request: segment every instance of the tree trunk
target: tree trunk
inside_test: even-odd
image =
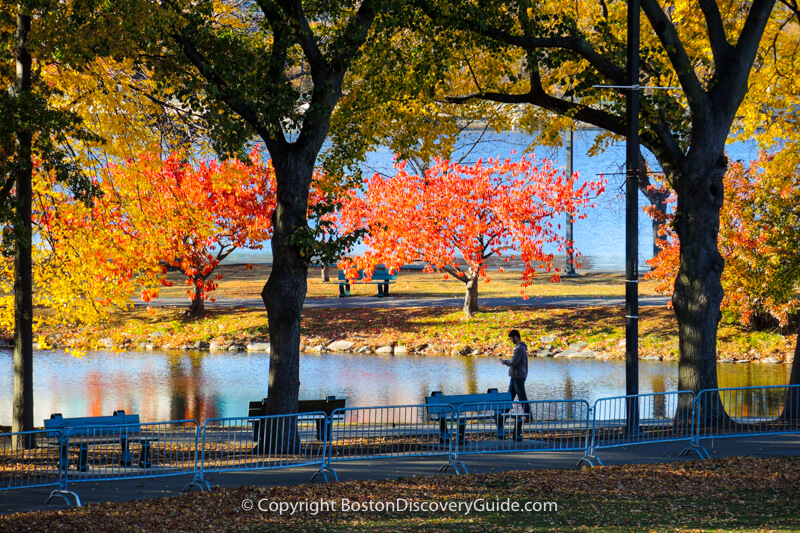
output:
[[[203,295],[203,290],[202,286],[204,285],[205,278],[193,278],[194,293],[188,313],[190,317],[200,317],[204,314],[205,310]],[[197,285],[199,281],[201,285]]]
[[[795,420],[800,419],[800,362],[798,362],[800,359],[800,317],[798,317],[798,330],[793,362],[789,381],[789,385],[794,385],[795,387],[788,389],[784,404],[784,408],[782,416],[784,419]]]
[[[700,390],[717,388],[716,357],[717,328],[721,317],[720,305],[723,297],[721,278],[724,261],[717,248],[717,240],[719,229],[719,215],[723,200],[723,177],[728,162],[721,151],[716,159],[706,154],[694,160],[687,156],[685,171],[678,184],[678,203],[675,220],[675,228],[680,240],[680,264],[672,300],[679,327],[679,390],[689,390],[697,394]],[[702,419],[707,421],[725,416],[721,401],[711,402]],[[681,404],[680,409],[684,416],[691,411],[691,406]],[[702,165],[709,161],[717,161],[716,165]]]
[[[293,151],[287,154],[272,154],[277,182],[277,205],[273,217],[273,236],[271,242],[273,261],[271,273],[261,293],[267,311],[271,346],[267,411],[269,415],[296,413],[298,408],[300,332],[302,308],[307,290],[307,280],[309,261],[301,246],[290,241],[297,230],[306,227],[308,193],[314,168],[315,157],[311,156],[304,158]],[[295,424],[282,422],[274,424],[268,422],[270,432],[278,446],[289,446],[283,450],[288,453],[297,449],[299,442]]]
[[[321,273],[322,281],[325,282],[329,282],[330,280],[330,266],[326,264],[323,264],[321,268]]]
[[[14,382],[12,432],[33,430],[34,423],[33,402],[33,326],[32,239],[32,132],[26,127],[21,126],[27,122],[22,115],[16,134],[15,156],[16,210],[14,222],[15,254],[14,298],[15,304],[15,342],[13,358],[14,372]],[[28,33],[31,27],[31,16],[19,11],[17,19],[16,79],[15,87],[17,98],[27,97],[31,91],[31,56],[27,48]],[[15,447],[22,446],[26,448],[35,447],[35,441],[29,437],[13,443]]]
[[[657,216],[652,216],[653,242],[653,257],[657,256],[661,250],[659,243],[662,243],[664,239],[660,234],[661,229],[664,225],[667,212],[666,200],[669,198],[669,192],[663,187],[658,188],[654,187],[650,179],[650,168],[640,151],[639,158],[639,166],[640,170],[638,182],[638,187],[661,217]]]
[[[466,318],[469,319],[477,313],[478,309],[478,289],[479,279],[477,275],[472,275],[466,283],[466,290],[464,304],[463,308]]]

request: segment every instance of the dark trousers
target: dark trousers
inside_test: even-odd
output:
[[[510,378],[509,389],[508,389],[513,401],[516,396],[520,402],[526,402],[528,401],[526,392],[525,387],[525,379],[515,378]],[[530,405],[527,403],[525,403],[523,407],[525,413],[528,414],[530,413]]]

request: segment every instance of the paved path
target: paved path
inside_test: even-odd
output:
[[[165,478],[73,483],[70,488],[79,494],[83,503],[109,502],[177,496],[185,485],[192,480],[191,474]],[[423,475],[454,475],[451,468],[444,474],[437,474],[437,469],[448,461],[445,456],[435,457],[390,457],[368,460],[333,462],[340,481],[375,479],[395,479]],[[583,452],[540,451],[466,455],[460,457],[471,473],[502,471],[547,469],[576,469]],[[800,455],[800,435],[775,435],[732,438],[704,439],[703,443],[713,458],[740,456],[763,457],[794,456]],[[634,445],[596,450],[605,465],[665,463],[699,460],[696,455],[679,456],[688,443],[684,441]],[[208,477],[213,487],[232,487],[244,485],[267,486],[299,485],[307,483],[317,468],[305,466],[264,471],[212,474]],[[52,488],[40,488],[0,491],[0,531],[3,531],[1,515],[18,512],[66,509],[66,505],[59,498],[47,505],[43,504]],[[351,498],[354,502],[363,498],[363,494],[353,493]]]
[[[463,298],[396,298],[391,296],[387,298],[368,297],[332,298],[306,298],[304,305],[305,309],[324,308],[400,308],[423,307],[445,307],[462,308]],[[532,297],[526,300],[520,297],[510,298],[480,298],[479,303],[481,307],[519,307],[542,308],[564,308],[624,305],[624,297]],[[234,308],[265,308],[261,298],[223,298],[213,302],[207,301],[205,305],[209,308],[229,307]],[[189,299],[181,297],[165,297],[151,302],[151,306],[164,307],[174,306],[181,307],[188,307]],[[639,305],[643,307],[650,306],[666,306],[670,297],[660,296],[639,297]],[[143,306],[148,305],[138,300],[134,305]]]

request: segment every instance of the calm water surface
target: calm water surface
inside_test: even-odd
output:
[[[242,353],[142,352],[91,352],[81,359],[56,351],[36,351],[34,366],[35,418],[37,424],[56,411],[67,417],[110,415],[116,408],[139,414],[143,422],[174,419],[247,416],[248,401],[260,399],[267,394],[269,356]],[[411,355],[402,357],[343,354],[301,355],[300,399],[312,399],[334,394],[348,399],[348,406],[379,406],[424,403],[424,397],[436,389],[449,394],[479,393],[493,386],[505,391],[508,383],[507,370],[494,358],[484,358]],[[598,398],[625,394],[624,363],[619,361],[570,360],[534,358],[530,360],[529,376],[526,385],[529,399],[585,399],[591,402]],[[727,365],[719,365],[720,387],[786,384],[789,376],[790,365]],[[642,362],[640,366],[640,392],[645,393],[677,390],[677,363]],[[10,351],[0,351],[0,425],[10,425],[12,398],[12,356]]]

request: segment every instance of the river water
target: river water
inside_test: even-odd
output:
[[[35,421],[37,425],[57,411],[67,417],[111,415],[116,408],[139,414],[143,421],[195,418],[201,421],[208,418],[247,416],[248,402],[266,397],[269,356],[265,354],[189,352],[90,352],[80,360],[59,350],[34,352]],[[505,391],[508,384],[507,369],[494,358],[407,355],[394,357],[390,356],[343,354],[302,354],[300,362],[300,399],[315,399],[330,395],[347,398],[347,407],[421,404],[431,391],[439,390],[446,394],[482,393],[492,386]],[[600,397],[623,395],[625,391],[624,362],[531,358],[526,385],[529,399],[585,399],[591,402]],[[720,387],[729,387],[784,384],[788,382],[790,365],[724,364],[718,366]],[[677,364],[673,362],[654,362],[640,361],[640,392],[675,391],[677,386]],[[0,425],[10,425],[12,400],[12,354],[4,349],[0,354]]]
[[[604,152],[590,156],[588,152],[598,134],[596,129],[575,131],[573,171],[580,173],[578,183],[603,178],[608,180],[606,190],[595,202],[596,206],[586,211],[586,218],[575,222],[573,236],[577,250],[583,255],[582,267],[600,271],[625,270],[625,204],[624,197],[625,143],[621,142],[609,145]],[[480,158],[498,157],[519,160],[523,151],[533,142],[534,138],[528,134],[516,131],[504,132],[489,132],[483,135],[476,131],[468,131],[463,134],[452,160],[464,157],[464,163],[474,163]],[[360,168],[366,177],[377,171],[383,174],[393,174],[393,153],[387,148],[380,148],[370,154]],[[652,222],[648,215],[640,211],[639,220],[639,267],[647,268],[645,261],[652,257]],[[727,154],[731,160],[749,161],[757,157],[757,144],[752,141],[729,144]],[[532,150],[537,159],[549,159],[556,168],[565,168],[566,153],[563,148],[538,147]],[[264,249],[260,251],[235,251],[227,260],[259,263],[270,262],[269,244],[265,243]],[[650,204],[641,192],[638,205],[643,206]],[[652,169],[659,169],[654,161],[648,161]],[[357,247],[353,253],[363,253],[364,247]],[[556,253],[554,248],[546,251]]]

